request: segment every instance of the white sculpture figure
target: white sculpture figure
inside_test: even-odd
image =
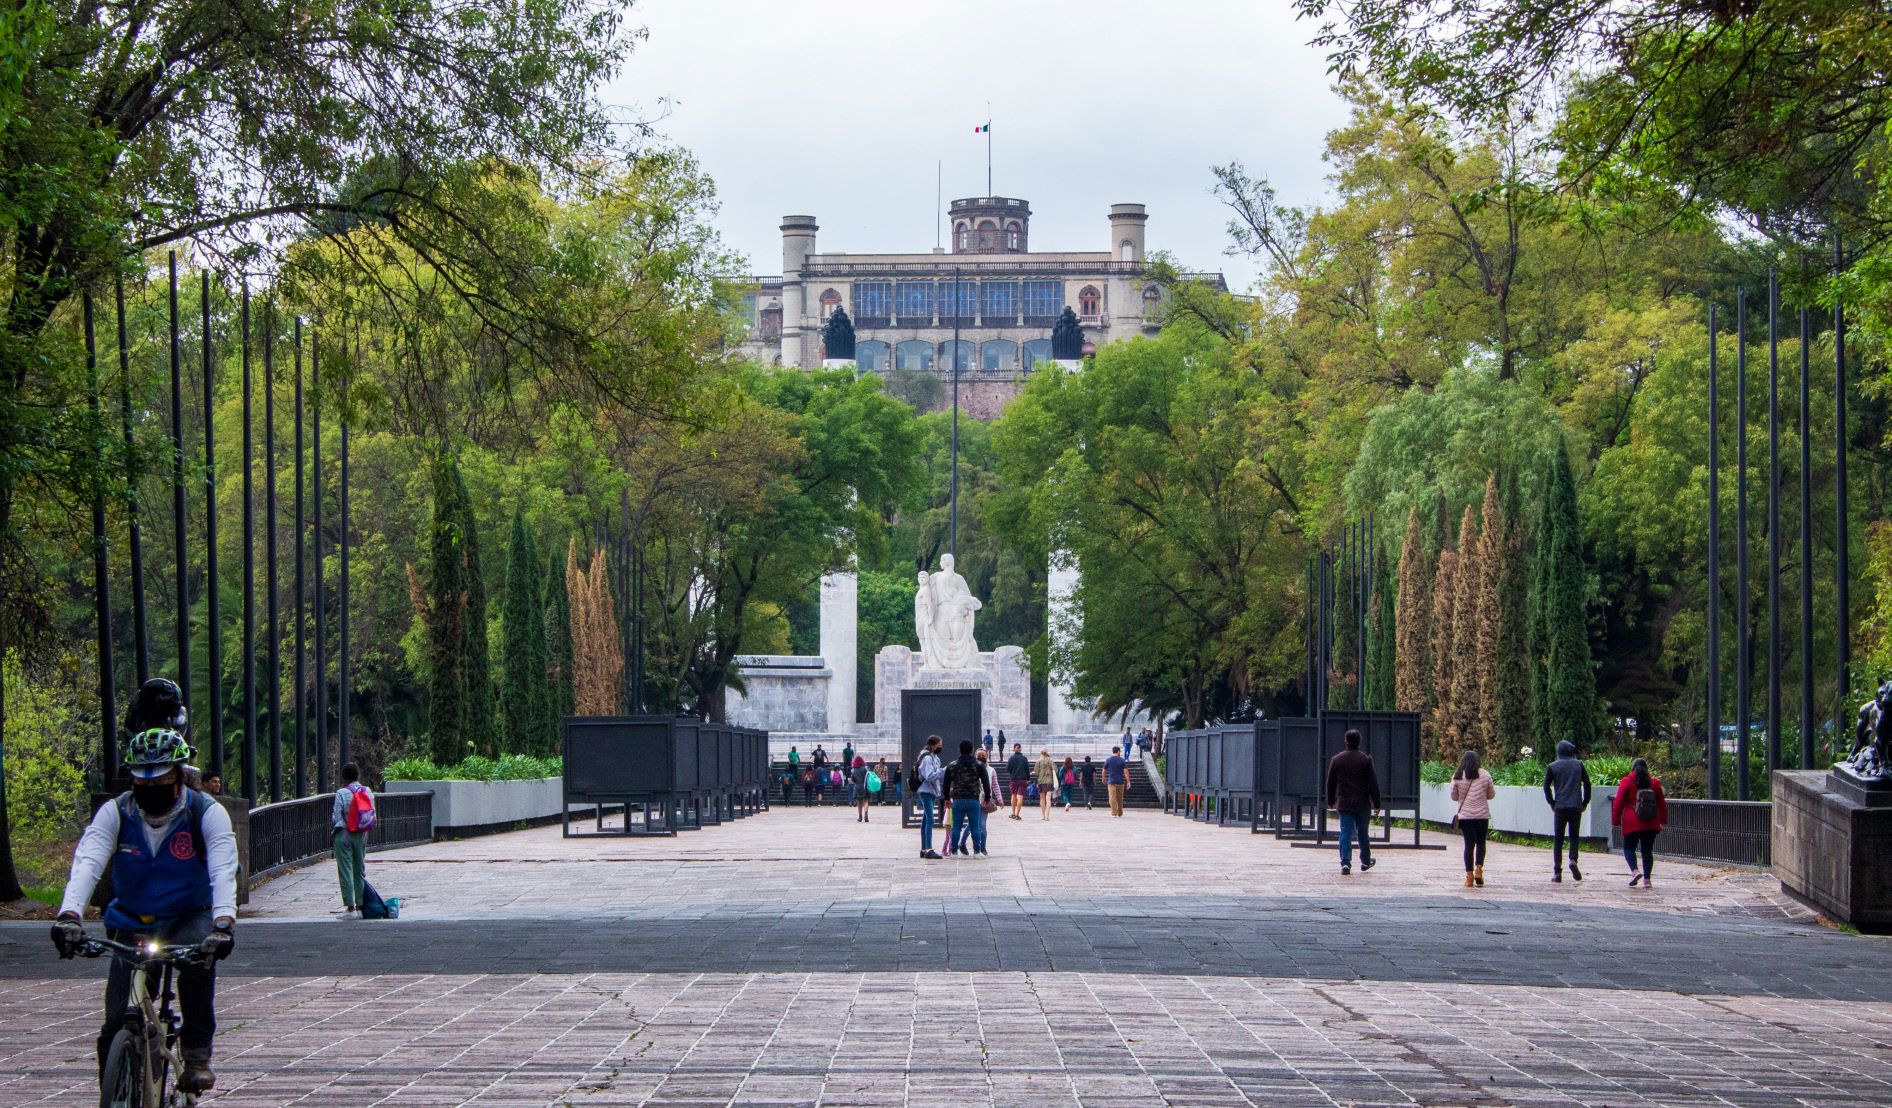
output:
[[[915,599],[915,617],[916,635],[920,651],[924,659],[932,659],[936,653],[934,627],[934,602],[927,572],[922,570],[918,575],[918,587]]]
[[[916,598],[916,629],[923,649],[923,669],[967,670],[980,668],[979,652],[974,633],[974,613],[982,609],[982,603],[971,594],[965,579],[954,570],[954,558],[950,553],[941,556],[941,569],[933,574],[921,573],[919,594]]]

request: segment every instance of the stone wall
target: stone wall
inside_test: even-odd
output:
[[[1832,787],[1828,771],[1775,771],[1772,780],[1773,818],[1771,836],[1771,868],[1785,890],[1843,922],[1864,930],[1892,930],[1892,807],[1868,807]]]
[[[820,657],[747,655],[736,658],[736,670],[745,685],[745,693],[728,687],[724,695],[725,719],[735,724],[777,732],[825,732],[829,730],[829,685],[834,675]]]

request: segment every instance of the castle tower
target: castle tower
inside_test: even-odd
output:
[[[780,226],[783,238],[783,276],[782,295],[783,321],[781,335],[781,364],[786,367],[800,367],[804,365],[804,335],[810,315],[802,273],[805,263],[815,252],[818,227],[815,217],[808,215],[786,215]]]
[[[1117,262],[1142,263],[1145,259],[1145,224],[1148,218],[1143,204],[1131,203],[1113,204],[1108,212],[1111,232],[1110,249],[1112,260]]]
[[[1030,211],[1028,203],[1020,199],[1000,197],[977,197],[952,200],[949,207],[953,254],[1022,254],[1027,252]]]

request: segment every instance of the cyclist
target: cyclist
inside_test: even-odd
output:
[[[215,800],[185,785],[184,770],[193,753],[182,732],[170,727],[152,727],[132,735],[123,760],[132,788],[98,810],[77,847],[52,939],[62,956],[69,956],[83,944],[82,912],[109,861],[114,895],[103,916],[109,938],[123,943],[147,938],[170,944],[195,943],[211,960],[201,967],[179,967],[177,991],[181,1014],[180,1044],[184,1065],[177,1087],[184,1092],[202,1093],[215,1085],[210,1065],[215,1027],[215,961],[227,957],[234,945],[237,844],[228,814]],[[130,992],[132,965],[116,957],[111,964],[105,996],[105,1016],[97,1044],[100,1065],[123,1019]]]

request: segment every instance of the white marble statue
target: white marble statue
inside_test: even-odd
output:
[[[954,558],[950,553],[941,556],[941,568],[933,573],[920,572],[916,603],[916,632],[920,643],[924,669],[970,670],[980,668],[979,650],[974,635],[974,613],[982,609],[982,603],[972,595],[964,578],[954,570]]]

